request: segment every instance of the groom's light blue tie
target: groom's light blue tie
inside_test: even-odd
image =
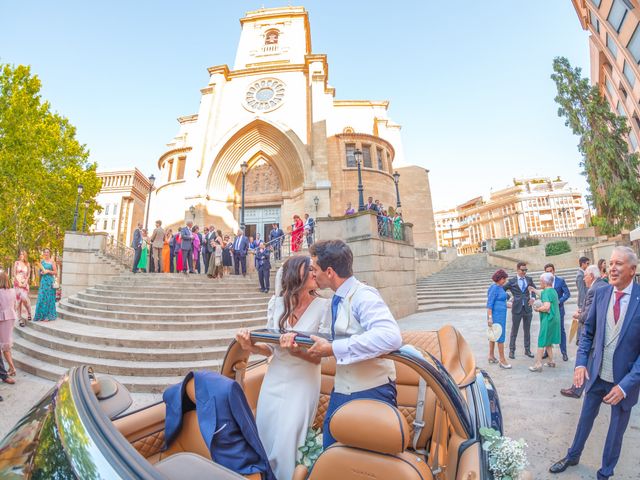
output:
[[[332,339],[335,338],[335,322],[336,324],[338,305],[339,305],[341,300],[342,300],[342,297],[336,294],[335,294],[332,299],[332,318],[331,329]]]

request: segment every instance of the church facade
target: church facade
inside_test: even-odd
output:
[[[248,12],[240,21],[242,29],[233,70],[226,65],[209,67],[209,83],[202,90],[198,113],[178,118],[180,130],[158,161],[160,173],[151,201],[150,220],[161,219],[164,225],[177,226],[192,218],[197,225],[214,225],[226,232],[234,231],[240,224],[244,165],[245,219],[248,234],[259,232],[264,237],[272,223],[280,223],[285,228],[293,223],[292,215],[308,213],[313,217],[342,216],[348,202],[358,209],[358,175],[354,150],[362,151],[362,175],[365,199],[371,195],[386,207],[396,208],[396,188],[393,173],[400,172],[399,189],[404,220],[414,224],[415,246],[436,247],[436,236],[427,169],[407,164],[402,147],[401,128],[388,117],[389,101],[337,100],[335,89],[329,85],[327,55],[312,53],[308,11],[301,7],[281,7]]]

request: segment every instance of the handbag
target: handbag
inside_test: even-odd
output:
[[[58,279],[56,278],[55,278],[53,283],[52,288],[56,290],[60,288]]]

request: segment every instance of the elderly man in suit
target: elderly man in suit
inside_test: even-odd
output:
[[[579,337],[582,330],[593,301],[595,290],[599,288],[608,286],[608,283],[603,280],[600,276],[600,271],[596,265],[589,265],[584,272],[584,280],[588,288],[584,301],[582,310],[576,311],[572,317],[579,322],[578,338]],[[579,388],[573,385],[569,388],[560,390],[560,393],[564,396],[577,399],[581,397],[584,385]]]
[[[157,267],[155,270],[156,273],[162,273],[162,251],[164,244],[164,239],[165,233],[161,226],[163,221],[157,220],[155,223],[156,227],[154,230],[150,239],[153,252],[153,257],[156,262],[157,260]]]
[[[551,273],[554,277],[553,287],[556,291],[558,295],[560,315],[561,337],[560,349],[562,355],[563,361],[568,361],[567,348],[566,334],[564,322],[565,314],[565,309],[564,304],[570,297],[570,292],[565,280],[561,277],[555,275],[555,268],[553,264],[549,263],[544,266],[545,272]],[[546,350],[542,358],[547,358]]]
[[[516,342],[518,334],[520,323],[523,322],[525,355],[531,358],[535,357],[530,350],[530,331],[532,316],[532,304],[536,294],[530,292],[530,287],[536,288],[534,283],[530,276],[526,275],[527,270],[528,271],[526,262],[517,262],[517,274],[506,282],[503,287],[506,292],[511,295],[512,309],[512,325],[510,337],[510,349],[509,358],[515,359]]]
[[[232,247],[234,263],[234,274],[239,275],[241,266],[242,274],[244,276],[246,276],[246,257],[248,252],[249,246],[249,241],[245,235],[243,230],[239,229],[236,237],[234,240]]]
[[[133,233],[133,238],[131,246],[134,250],[134,258],[132,272],[137,273],[141,255],[142,249],[142,223],[138,222],[136,228]]]
[[[193,221],[190,220],[186,222],[186,226],[180,229],[181,245],[182,254],[183,262],[183,273],[187,275],[187,265],[188,267],[188,273],[195,273],[193,266],[193,234],[192,230],[193,226]]]
[[[256,267],[259,275],[260,291],[264,293],[268,293],[270,289],[270,273],[271,269],[270,258],[270,249],[266,248],[265,243],[261,240],[255,254]]]
[[[595,290],[591,307],[588,312],[583,332],[580,340],[574,373],[574,383],[578,388],[585,385],[585,396],[574,440],[565,457],[550,467],[550,473],[561,473],[569,466],[577,465],[602,403],[611,404],[611,416],[600,468],[597,473],[597,480],[605,480],[612,476],[619,457],[625,431],[628,425],[632,408],[637,404],[640,391],[640,305],[640,286],[634,282],[638,259],[632,248],[619,246],[614,249],[610,258],[610,285]]]

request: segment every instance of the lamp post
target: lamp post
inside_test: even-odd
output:
[[[241,228],[244,232],[245,226],[245,181],[248,165],[245,161],[241,165],[242,179],[241,202]]]
[[[90,202],[89,200],[85,200],[84,205],[85,206],[84,213],[83,223],[82,230],[84,232],[86,228],[87,211],[89,206],[90,206]]]
[[[189,212],[190,212],[192,216],[192,220],[196,221],[195,220],[196,209],[195,206],[191,205],[189,208]]]
[[[399,190],[399,181],[400,175],[396,170],[393,175],[395,185],[397,202],[396,203],[396,209],[397,209],[401,208],[401,204]]]
[[[361,170],[362,157],[363,155],[361,150],[357,149],[354,152],[354,156],[357,164],[358,174],[358,184],[359,206],[358,211],[364,211],[365,209],[363,191],[362,177]]]
[[[72,227],[72,231],[77,231],[77,224],[79,212],[79,204],[80,198],[83,192],[84,188],[82,184],[78,184],[77,189],[77,197],[74,215],[74,218]]]
[[[320,200],[318,196],[316,196],[318,195],[314,196],[313,200],[315,207],[316,214],[317,214],[319,203]]]
[[[148,178],[148,179],[150,183],[150,188],[148,196],[147,207],[147,209],[145,219],[145,229],[149,230],[148,229],[148,223],[150,204],[151,198],[151,194],[153,190],[153,186],[155,181],[155,177],[152,173]]]
[[[449,226],[450,228],[451,246],[452,247],[454,246],[453,233],[453,225],[451,222]]]

